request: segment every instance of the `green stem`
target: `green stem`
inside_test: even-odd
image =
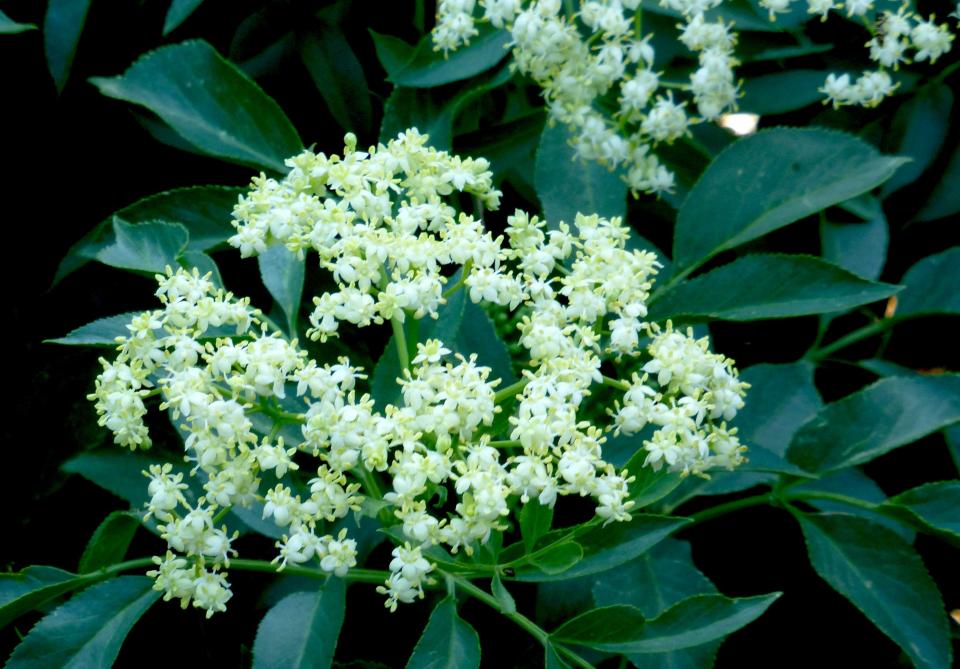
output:
[[[215,526],[229,513],[232,507],[226,506],[221,509],[212,519],[212,524]]]
[[[878,505],[864,500],[840,494],[823,491],[796,491],[785,498],[792,501],[820,500],[837,502],[846,505],[869,510],[876,510]]]
[[[495,448],[510,448],[519,447],[523,444],[518,440],[502,440],[498,441],[490,441],[488,445]]]
[[[936,77],[934,77],[931,83],[942,83],[943,81],[957,70],[960,69],[960,61],[956,61],[942,70]]]
[[[814,350],[807,354],[807,359],[814,361],[818,361],[828,357],[838,351],[862,340],[882,333],[895,325],[900,320],[895,318],[886,318],[865,326],[821,348]]]
[[[298,414],[281,410],[270,406],[264,401],[261,400],[256,406],[255,411],[268,416],[278,423],[283,423],[304,424],[306,420],[303,414]]]
[[[508,399],[512,399],[523,390],[523,389],[530,381],[530,377],[524,377],[524,378],[507,387],[502,389],[495,394],[494,401],[496,404],[500,404]]]
[[[631,389],[631,385],[624,381],[605,376],[603,376],[602,383],[603,385],[607,386],[626,392]]]
[[[746,508],[768,504],[774,504],[776,499],[771,493],[764,493],[718,505],[688,516],[693,521],[683,528],[688,529],[700,523],[726,514],[735,511]]]
[[[465,282],[469,275],[473,265],[473,258],[468,258],[461,269],[461,275],[459,280],[445,291],[443,292],[442,297],[444,300],[448,300],[452,295],[465,286]]]
[[[394,316],[391,321],[399,362],[402,370],[409,370],[410,362],[408,347],[403,323]]]
[[[497,611],[526,631],[546,647],[550,640],[551,635],[533,621],[518,612],[508,612],[504,611],[498,600],[490,594],[467,580],[454,576],[448,575],[458,588]],[[574,652],[560,645],[554,645],[555,648],[582,669],[595,669],[594,666]]]

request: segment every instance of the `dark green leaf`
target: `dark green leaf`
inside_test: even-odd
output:
[[[954,539],[960,539],[960,481],[953,480],[931,483],[909,490],[890,499],[883,507],[907,512],[909,518],[923,529],[949,535]]]
[[[907,543],[885,528],[858,517],[840,514],[798,515],[813,567],[826,582],[852,602],[883,632],[900,646],[916,667],[933,669],[951,666],[951,652],[947,619],[940,594],[919,557]]]
[[[143,56],[122,75],[114,78],[96,78],[92,80],[104,95],[143,106],[157,115],[185,139],[208,155],[250,166],[285,173],[284,160],[301,151],[302,145],[295,129],[277,104],[240,70],[223,58],[207,42],[190,41],[160,48]]]
[[[97,252],[115,243],[113,231],[113,218],[117,217],[128,223],[140,223],[156,221],[166,221],[183,225],[189,232],[188,251],[206,251],[226,241],[235,231],[230,222],[232,209],[239,196],[246,189],[218,186],[200,186],[173,190],[152,195],[118,211],[87,234],[72,247],[58,269],[54,284],[96,257]]]
[[[545,656],[544,663],[545,669],[569,669],[570,666],[560,655],[553,644],[548,641],[544,644],[545,652]]]
[[[944,435],[950,454],[958,473],[960,473],[960,425],[955,425],[944,430]]]
[[[956,185],[960,179],[960,143],[955,148],[935,187],[928,201],[916,215],[916,220],[923,221],[929,221],[947,217],[960,211],[960,190]]]
[[[510,39],[509,32],[481,24],[479,35],[472,38],[470,44],[446,55],[433,49],[432,39],[430,35],[425,36],[416,47],[411,47],[397,38],[379,34],[371,30],[378,56],[388,75],[388,80],[399,86],[414,88],[429,88],[469,78],[490,69],[507,56],[508,52],[506,47]]]
[[[153,589],[153,580],[144,576],[121,576],[90,587],[43,618],[17,647],[5,666],[9,669],[48,669],[52,667],[111,667],[127,634],[140,617],[159,599],[161,593]]]
[[[516,613],[516,604],[514,599],[502,582],[498,574],[495,573],[492,580],[491,587],[492,593],[499,603],[503,613]]]
[[[544,126],[544,115],[543,110],[537,109],[514,120],[459,136],[457,140],[457,153],[478,157],[483,157],[489,160],[495,184],[499,185],[505,180],[510,181],[525,197],[534,202],[536,198],[533,180],[536,151]]]
[[[180,224],[160,221],[130,224],[114,216],[113,227],[113,243],[103,247],[97,252],[95,259],[109,266],[128,270],[155,273],[163,273],[166,267],[177,267],[180,255],[187,249],[189,234],[186,228]]]
[[[916,181],[932,163],[943,146],[951,121],[951,114],[953,103],[953,94],[946,85],[939,84],[922,87],[916,94],[901,105],[894,117],[891,131],[896,139],[896,154],[908,157],[913,160],[898,169],[895,175],[883,185],[881,196],[886,197],[903,187]]]
[[[515,381],[510,355],[504,342],[497,333],[493,324],[482,307],[466,298],[464,306],[464,313],[461,326],[454,341],[448,347],[466,357],[476,352],[478,364],[491,367],[490,380],[501,379],[500,388],[506,387]]]
[[[178,27],[202,4],[203,0],[172,0],[166,15],[163,28],[163,36],[167,35]]]
[[[546,219],[551,227],[556,227],[562,220],[572,227],[577,213],[588,215],[597,214],[604,217],[625,217],[627,186],[616,173],[593,161],[585,161],[578,158],[569,143],[571,135],[562,123],[544,127],[537,153],[534,179],[537,193]]]
[[[138,518],[127,512],[111,512],[98,527],[89,541],[80,559],[78,569],[79,573],[89,573],[122,561],[140,523]]]
[[[629,497],[635,504],[635,509],[641,509],[658,501],[670,493],[682,483],[684,479],[678,472],[671,472],[666,468],[662,468],[658,471],[644,464],[647,454],[645,449],[639,448],[626,464],[626,468],[635,479],[629,485]]]
[[[286,316],[288,332],[292,338],[297,336],[297,322],[305,275],[305,260],[298,257],[281,244],[274,244],[258,256],[258,263],[263,284]]]
[[[268,611],[259,625],[253,649],[253,669],[327,669],[331,667],[345,612],[345,595],[346,585],[343,579],[331,577],[320,588],[310,592],[296,592],[285,597]]]
[[[724,19],[726,23],[732,22],[741,30],[764,32],[780,32],[786,28],[786,21],[782,20],[785,15],[781,14],[776,22],[772,22],[756,12],[749,2],[733,0],[705,13],[705,17],[710,20]],[[656,0],[642,0],[641,5],[642,10],[677,18],[683,18],[680,13],[666,5],[662,5]]]
[[[840,311],[886,298],[900,290],[899,286],[868,281],[843,269],[812,256],[786,255],[749,255],[690,280],[676,284],[651,301],[650,316],[652,320],[663,320],[680,316],[732,320],[751,320],[788,317]]]
[[[31,566],[17,573],[0,573],[0,629],[21,615],[37,608],[56,597],[78,588],[87,583],[86,579],[58,568],[46,566]]]
[[[143,312],[129,312],[99,319],[75,329],[63,337],[47,340],[46,343],[51,343],[67,345],[117,347],[116,338],[129,335],[127,327],[135,317]]]
[[[597,525],[577,536],[576,540],[583,548],[583,557],[567,570],[559,574],[546,574],[540,571],[526,571],[518,568],[517,580],[537,582],[571,579],[577,577],[602,572],[619,566],[641,555],[688,522],[686,518],[676,518],[646,514],[636,514],[631,521],[614,523],[604,527]],[[552,533],[541,539],[542,543],[551,537]]]
[[[646,618],[656,617],[676,603],[692,595],[716,593],[716,588],[693,564],[690,546],[688,542],[666,539],[645,554],[619,568],[599,575],[593,587],[594,602],[599,606],[622,604],[636,606]],[[655,669],[661,667],[680,669],[695,669],[711,666],[720,643],[713,642],[664,654],[634,654],[629,659],[637,669]]]
[[[513,73],[506,65],[477,80],[464,85],[453,93],[396,86],[385,104],[380,131],[380,141],[386,143],[408,128],[417,127],[422,134],[429,135],[431,146],[441,150],[448,150],[452,147],[454,122],[460,113],[477,97],[504,84],[512,78]]]
[[[36,24],[26,23],[19,23],[13,20],[0,10],[0,34],[15,34],[31,30],[36,30],[37,28]]]
[[[896,317],[911,317],[930,314],[960,314],[960,246],[955,246],[941,253],[929,256],[919,261],[908,270],[901,281],[906,287],[898,297]]]
[[[906,159],[881,155],[871,146],[852,135],[821,129],[774,128],[739,140],[717,156],[691,191],[679,212],[675,234],[673,259],[676,273],[688,273],[718,253],[757,238],[835,204],[869,191],[889,178]]]
[[[806,482],[790,489],[797,492],[814,491],[833,493],[857,499],[877,505],[881,504],[887,499],[886,495],[875,482],[857,468],[848,468],[828,475],[818,480]],[[906,542],[912,544],[915,539],[915,534],[908,525],[885,516],[881,512],[824,499],[808,499],[804,501],[820,511],[846,513],[859,516],[883,526],[896,533]]]
[[[58,92],[62,91],[68,78],[90,5],[90,0],[49,0],[44,21],[44,44],[48,67],[56,86]]]
[[[319,29],[302,34],[298,43],[298,52],[332,115],[344,130],[356,131],[362,134],[369,134],[372,124],[372,114],[369,90],[362,66],[341,31],[323,24]]]
[[[747,79],[743,86],[744,97],[738,103],[739,110],[762,115],[779,114],[799,109],[820,102],[824,96],[818,89],[824,84],[828,71],[801,69],[792,69],[786,71],[769,74]]]
[[[822,402],[813,380],[814,364],[802,361],[788,364],[762,364],[749,367],[741,373],[741,379],[751,385],[744,408],[739,411],[734,421],[740,441],[750,447],[759,446],[780,455],[785,453],[795,432],[821,408]]]
[[[553,639],[582,645],[602,651],[618,653],[658,653],[698,646],[727,635],[745,626],[760,616],[779,596],[779,592],[768,595],[744,598],[730,598],[717,594],[695,595],[679,602],[652,620],[647,621],[640,610],[634,606],[616,605],[589,611],[567,622],[550,635]]]
[[[535,545],[540,538],[550,531],[553,515],[553,508],[539,503],[535,498],[522,506],[518,514],[521,536],[527,552],[532,551]]]
[[[863,463],[960,420],[960,376],[945,375],[941,376],[888,377],[862,390],[824,407],[796,433],[787,453],[787,459],[810,472],[823,473]]]
[[[583,547],[575,541],[569,541],[555,546],[530,558],[528,562],[550,577],[567,571],[581,560],[584,554]]]
[[[821,235],[822,253],[824,259],[866,279],[875,280],[881,275],[886,259],[889,240],[889,233],[886,217],[881,217],[858,223],[834,223],[823,219],[820,231]]]
[[[627,605],[635,606],[647,618],[654,618],[678,602],[695,595],[716,593],[716,588],[696,567],[693,562],[689,543],[672,539],[666,539],[646,553],[614,570],[609,571],[597,578],[592,590],[596,606]]]
[[[480,649],[479,638],[475,630],[457,615],[455,598],[449,596],[439,602],[431,614],[423,633],[406,665],[406,669],[477,669],[480,664]]]

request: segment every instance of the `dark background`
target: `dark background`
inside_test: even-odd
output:
[[[124,503],[81,478],[65,476],[57,467],[77,451],[108,442],[85,395],[91,391],[101,352],[41,343],[95,318],[153,305],[153,282],[92,263],[52,289],[53,272],[71,244],[112,212],[154,192],[196,184],[247,184],[250,171],[164,147],[144,131],[124,104],[102,97],[86,77],[118,74],[146,50],[189,37],[202,36],[226,55],[238,24],[261,6],[255,1],[209,1],[166,41],[161,36],[165,2],[94,2],[67,87],[58,98],[45,64],[40,31],[0,37],[0,90],[2,94],[5,176],[2,188],[5,235],[6,354],[5,415],[0,427],[4,457],[0,568],[16,570],[33,563],[74,569],[87,539],[109,510],[124,508]],[[782,511],[758,507],[713,520],[680,535],[693,543],[695,563],[729,596],[780,591],[785,593],[766,615],[725,642],[718,656],[718,667],[807,666],[908,667],[898,648],[812,572],[797,525]],[[206,622],[200,612],[160,603],[134,628],[116,666],[241,666],[247,663],[257,624],[264,611],[259,593],[265,576],[233,572],[235,596],[227,612]],[[431,608],[428,603],[405,607],[391,616],[371,586],[353,585],[338,656],[376,660],[388,666],[404,665]],[[787,362],[801,356],[817,331],[815,318],[714,327],[715,348],[735,358],[742,369],[756,362]],[[307,145],[338,152],[342,134],[303,68],[285,67],[258,81],[283,106]],[[896,281],[913,261],[958,243],[956,220],[903,226],[917,205],[923,184],[899,194],[887,207],[893,235],[884,280]],[[411,2],[354,2],[345,29],[368,74],[377,119],[388,90],[365,28],[415,40]],[[889,495],[924,482],[957,477],[941,436],[935,435],[866,468]],[[956,320],[939,319],[897,328],[886,356],[912,368],[956,368]],[[543,652],[528,635],[471,601],[460,611],[481,633],[485,667],[540,666]],[[956,550],[921,536],[917,544],[950,609],[960,607]],[[252,265],[227,252],[216,255],[228,287],[264,303],[266,294],[249,279]],[[818,371],[817,384],[828,401],[873,380],[839,364]],[[765,246],[818,252],[816,223],[810,220],[770,236]],[[4,1],[0,8],[17,20],[42,24],[43,2]],[[34,614],[0,632],[0,655],[5,656],[36,618]],[[522,611],[533,611],[534,592],[530,586],[513,586]],[[139,536],[130,555],[151,554],[159,550],[156,538]],[[669,226],[644,232],[669,249]],[[692,512],[718,500],[703,498],[685,507]],[[633,221],[648,214],[643,205],[634,205]],[[850,318],[837,327],[851,329],[862,324]],[[877,343],[864,342],[865,356]]]

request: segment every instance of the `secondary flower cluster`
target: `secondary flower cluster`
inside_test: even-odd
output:
[[[639,21],[639,0],[584,1],[573,17],[564,16],[561,0],[479,0],[486,21],[511,31],[514,64],[542,87],[551,121],[559,121],[569,127],[578,156],[613,167],[624,165],[624,179],[634,192],[658,193],[672,191],[675,175],[661,163],[653,150],[659,143],[670,143],[686,134],[690,124],[700,120],[687,114],[687,101],[674,100],[674,89],[688,91],[700,117],[711,121],[735,106],[738,90],[732,69],[737,64],[732,54],[737,37],[723,21],[707,21],[703,13],[718,5],[721,0],[665,0],[671,9],[683,15],[679,40],[698,57],[699,66],[690,76],[689,84],[663,81],[654,69],[655,50],[650,43],[651,34],[643,35]],[[474,20],[475,0],[441,0],[438,6],[438,21],[433,33],[436,48],[446,51],[460,47],[477,33]]]
[[[829,74],[822,90],[835,107],[846,105],[876,106],[896,88],[887,69],[897,70],[901,63],[909,63],[908,51],[913,49],[912,61],[933,63],[951,49],[954,36],[946,23],[937,24],[933,15],[926,21],[903,5],[895,12],[890,11],[876,12],[872,0],[853,0],[845,3],[848,16],[860,16],[873,37],[865,44],[869,48],[870,58],[879,65],[878,69],[865,72],[853,81],[849,74]],[[831,0],[809,0],[810,11],[826,15],[827,11],[842,7]],[[783,12],[789,8],[786,2]]]
[[[120,446],[149,447],[145,402],[154,394],[184,435],[186,457],[203,490],[195,495],[169,463],[149,468],[149,509],[170,549],[152,573],[165,596],[214,612],[223,610],[231,594],[226,577],[235,538],[221,522],[232,508],[255,506],[284,531],[275,562],[280,566],[316,562],[323,571],[342,576],[357,563],[357,544],[341,526],[349,513],[374,515],[400,535],[383,591],[391,608],[420,597],[435,567],[428,554],[439,546],[469,553],[507,526],[506,519],[523,504],[553,505],[562,494],[591,497],[604,523],[631,519],[630,473],[605,462],[602,449],[608,432],[632,434],[652,425],[644,446],[650,466],[697,474],[741,463],[743,448],[725,424],[743,405],[744,388],[730,360],[709,352],[706,340],[645,321],[647,300],[659,264],[653,254],[625,248],[630,231],[617,219],[578,215],[572,224],[549,225],[519,210],[507,218],[505,236],[492,236],[478,219],[457,212],[450,202],[466,191],[494,210],[500,202],[484,160],[464,160],[427,147],[424,138],[412,129],[389,143],[360,152],[349,135],[343,157],[304,153],[287,161],[292,171],[281,181],[260,177],[235,209],[237,233],[230,241],[248,255],[280,243],[297,252],[315,251],[339,288],[316,298],[310,333],[317,340],[338,336],[341,322],[361,326],[388,320],[393,323],[399,363],[395,400],[377,401],[361,389],[367,377],[346,358],[324,365],[310,359],[297,343],[269,330],[260,313],[195,272],[180,270],[157,276],[163,308],[135,317],[114,361],[105,361],[91,399]],[[404,320],[438,315],[460,289],[473,301],[520,311],[519,342],[530,355],[519,381],[499,379],[472,351],[458,350],[457,337],[403,343]],[[626,392],[605,421],[590,403],[591,395],[602,384]],[[630,383],[603,376],[602,359],[637,370]]]
[[[584,0],[575,13],[566,14],[561,0],[440,0],[433,36],[435,48],[447,52],[461,47],[479,33],[475,23],[479,18],[511,32],[514,66],[535,80],[543,90],[551,122],[559,121],[569,128],[573,146],[581,158],[624,169],[624,178],[634,193],[668,193],[674,186],[674,174],[658,160],[655,150],[659,143],[670,143],[686,134],[691,124],[714,119],[735,108],[740,93],[734,74],[735,21],[707,20],[707,13],[722,7],[724,0],[659,0],[661,6],[682,16],[677,40],[697,56],[698,67],[691,72],[688,83],[664,81],[654,68],[655,51],[650,42],[653,33],[642,34],[640,0]],[[912,47],[914,61],[934,61],[950,49],[953,36],[946,25],[923,19],[905,10],[876,12],[872,0],[851,0],[843,4],[830,0],[807,0],[807,12],[823,17],[846,6],[848,16],[861,17],[873,36],[869,43],[870,57],[882,67],[864,74],[852,83],[849,74],[830,74],[822,91],[836,106],[850,104],[875,106],[896,88],[886,68],[897,68]],[[794,0],[759,0],[774,21],[777,14],[789,11]],[[687,103],[694,103],[698,117],[689,113]]]

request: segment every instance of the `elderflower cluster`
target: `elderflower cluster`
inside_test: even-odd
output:
[[[887,69],[897,70],[901,63],[928,61],[932,63],[951,50],[954,35],[946,23],[937,24],[933,16],[925,20],[902,5],[895,14],[891,11],[875,12],[872,0],[855,0],[846,4],[848,15],[862,17],[873,37],[865,44],[869,49],[870,58],[879,65],[879,69],[865,72],[854,80],[847,74],[829,74],[821,90],[835,107],[846,105],[876,106],[892,93],[896,87]],[[830,9],[839,9],[831,0],[819,0],[823,7],[823,16]],[[912,48],[914,52],[911,59],[908,53]],[[814,2],[810,0],[811,13]]]
[[[233,244],[248,256],[278,244],[317,259],[337,288],[316,298],[309,333],[317,341],[340,335],[340,327],[361,327],[390,320],[398,336],[408,320],[439,316],[454,297],[518,313],[518,343],[529,355],[518,381],[499,378],[454,334],[398,344],[399,374],[390,401],[364,393],[367,376],[347,358],[320,365],[293,340],[271,330],[260,313],[193,270],[157,275],[163,308],[134,317],[113,361],[105,361],[91,398],[120,445],[147,448],[151,442],[143,418],[154,395],[184,436],[185,457],[202,489],[195,493],[169,463],[150,467],[147,506],[169,548],[151,573],[164,596],[213,612],[222,611],[231,595],[227,574],[236,538],[223,523],[231,508],[255,506],[283,532],[274,561],[279,566],[313,564],[332,575],[345,576],[358,562],[358,548],[346,522],[351,514],[376,516],[397,543],[382,592],[390,609],[422,597],[437,564],[430,557],[443,549],[470,553],[509,526],[508,518],[526,503],[552,506],[565,494],[591,498],[603,524],[631,520],[630,473],[607,462],[602,451],[609,433],[637,434],[648,423],[659,427],[643,442],[649,466],[703,476],[710,468],[738,466],[744,449],[726,425],[743,405],[745,389],[729,359],[710,352],[707,341],[647,321],[647,302],[659,264],[653,253],[626,248],[630,230],[618,220],[578,214],[573,222],[548,223],[518,210],[506,218],[505,235],[493,236],[478,219],[456,212],[456,196],[467,192],[494,211],[501,195],[492,187],[486,161],[462,159],[426,146],[426,138],[411,129],[387,144],[359,152],[348,134],[343,158],[306,152],[288,161],[291,171],[282,181],[260,177],[236,206]],[[630,383],[604,376],[603,361],[637,371]],[[606,414],[607,400],[591,401],[599,388],[622,396]]]
[[[542,87],[551,123],[559,121],[569,128],[577,154],[585,160],[595,160],[612,168],[623,166],[624,179],[634,192],[661,193],[673,190],[675,175],[659,161],[655,151],[658,144],[670,143],[687,134],[690,124],[713,119],[734,108],[739,92],[732,70],[737,64],[732,52],[738,38],[727,23],[705,19],[705,12],[719,5],[722,0],[662,0],[661,4],[682,15],[679,39],[696,57],[699,63],[687,82],[665,82],[654,68],[655,51],[650,42],[651,34],[643,34],[639,24],[639,0],[590,0],[580,3],[579,10],[572,18],[564,15],[561,0],[479,0],[484,20],[511,31],[514,65]],[[433,33],[435,48],[447,51],[458,48],[478,32],[474,25],[475,0],[441,0],[438,6],[438,21]],[[688,102],[696,108],[696,117],[687,108]]]
[[[696,56],[697,65],[686,82],[665,82],[654,68],[655,51],[650,42],[652,34],[641,32],[639,0],[582,0],[575,13],[567,15],[562,0],[440,0],[432,34],[435,48],[445,53],[463,46],[479,33],[475,23],[480,20],[510,31],[514,66],[542,87],[551,123],[559,121],[569,129],[577,156],[615,168],[623,166],[623,177],[633,192],[660,193],[672,191],[676,177],[656,156],[656,147],[686,135],[691,124],[718,119],[723,113],[735,110],[740,91],[734,73],[737,36],[734,23],[706,19],[706,13],[722,6],[725,0],[660,0],[659,5],[682,16],[677,39]],[[866,46],[880,67],[853,80],[849,74],[829,74],[821,91],[833,105],[876,106],[897,88],[887,70],[896,69],[913,49],[913,62],[934,61],[950,50],[954,35],[946,24],[923,19],[902,7],[896,12],[875,12],[873,0],[806,0],[808,14],[822,16],[845,8],[849,17],[860,17],[873,36]],[[773,22],[780,13],[791,11],[792,0],[759,0]]]

